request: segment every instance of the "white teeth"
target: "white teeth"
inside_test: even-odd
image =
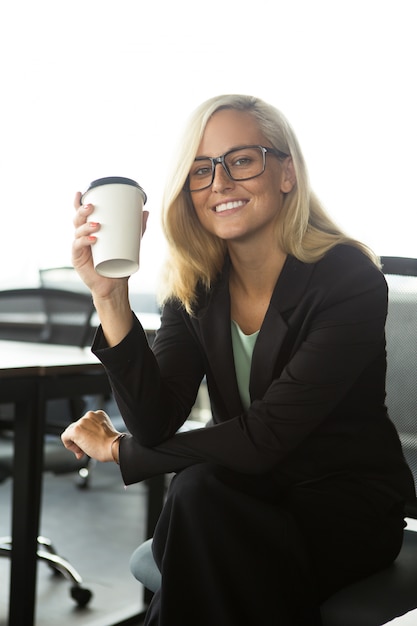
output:
[[[229,201],[231,202],[224,203],[216,206],[215,209],[216,212],[221,212],[232,209],[237,208],[244,205],[244,201]]]

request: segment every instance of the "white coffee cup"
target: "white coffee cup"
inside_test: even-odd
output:
[[[139,258],[142,233],[142,211],[147,199],[145,192],[136,181],[128,178],[118,177],[106,177],[91,182],[88,188],[84,193],[81,200],[83,204],[91,204],[95,207],[93,213],[89,216],[89,220],[100,223],[100,228],[96,235],[97,239],[92,248],[93,259],[95,270],[102,276],[113,278],[127,277],[139,270]]]

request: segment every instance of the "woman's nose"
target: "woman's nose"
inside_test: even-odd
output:
[[[229,188],[233,186],[234,182],[227,173],[222,163],[217,163],[215,167],[214,176],[212,186],[213,191],[221,191],[226,188]]]

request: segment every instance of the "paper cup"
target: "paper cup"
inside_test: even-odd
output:
[[[100,224],[100,229],[96,235],[97,239],[92,248],[93,261],[95,269],[100,275],[111,278],[128,277],[139,269],[140,244],[142,235],[142,211],[147,199],[145,192],[136,181],[121,177],[108,177],[94,180],[82,196],[82,204],[93,204],[94,210],[89,219]]]

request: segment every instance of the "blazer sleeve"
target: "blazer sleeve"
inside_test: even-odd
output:
[[[317,264],[308,288],[288,319],[289,334],[293,333],[292,348],[287,364],[277,376],[272,378],[262,397],[255,399],[248,411],[210,427],[182,433],[172,434],[186,418],[195,398],[204,368],[198,345],[173,311],[167,323],[172,325],[172,346],[166,348],[178,351],[178,367],[184,368],[185,383],[182,389],[165,394],[167,382],[161,379],[157,364],[136,321],[131,334],[120,346],[110,349],[100,348],[99,336],[95,347],[96,353],[106,366],[123,416],[132,435],[123,439],[120,446],[120,466],[125,483],[130,484],[160,473],[178,471],[194,463],[213,462],[244,473],[261,474],[274,468],[307,439],[336,408],[343,407],[344,399],[360,375],[384,350],[384,330],[387,307],[387,287],[382,273],[368,261],[351,265],[335,262],[329,254],[329,259]],[[152,436],[157,435],[162,442],[150,447],[147,439],[149,432],[141,433],[139,412],[147,417],[146,422],[155,424]],[[182,400],[170,405],[165,398],[175,392]],[[176,414],[167,420],[163,410],[169,411],[176,405]],[[262,362],[262,354],[255,354],[253,358]]]
[[[201,381],[204,375],[204,368],[200,350],[182,321],[182,316],[175,315],[175,307],[167,306],[164,310],[162,321],[163,349],[166,358],[158,360],[148,343],[145,332],[137,318],[132,312],[133,324],[130,332],[117,347],[108,348],[100,326],[98,328],[93,345],[93,351],[102,362],[107,372],[118,407],[130,433],[143,445],[149,447],[174,435],[188,417],[195,402]],[[156,342],[160,342],[158,330]]]

